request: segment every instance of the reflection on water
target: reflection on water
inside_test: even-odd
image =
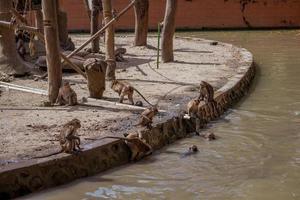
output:
[[[267,200],[300,199],[300,74],[300,35],[298,31],[233,31],[231,32],[201,32],[179,33],[179,35],[186,35],[218,40],[235,44],[246,48],[253,52],[258,68],[258,75],[250,94],[233,109],[229,110],[224,118],[212,124],[210,128],[220,138],[216,141],[208,142],[198,137],[193,137],[179,141],[141,162],[111,170],[106,173],[89,178],[80,180],[68,185],[25,198],[34,199],[187,199],[232,199]],[[191,144],[197,144],[200,149],[200,153],[181,159],[180,154],[186,150]]]

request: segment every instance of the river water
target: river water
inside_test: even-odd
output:
[[[251,200],[275,200],[300,199],[300,31],[290,30],[292,31],[231,31],[178,33],[178,35],[201,37],[232,43],[238,46],[245,47],[253,53],[257,66],[257,74],[252,87],[248,95],[221,119],[210,125],[210,129],[218,136],[218,141],[208,142],[198,137],[194,137],[182,140],[161,150],[150,157],[133,165],[122,166],[96,176],[80,180],[64,186],[26,197],[28,199],[128,199],[169,199],[176,200],[203,199],[207,200],[220,199],[238,200],[242,199]],[[196,144],[200,148],[200,153],[184,158],[180,158],[180,153],[185,151],[192,144]]]

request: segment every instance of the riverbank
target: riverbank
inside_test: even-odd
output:
[[[202,80],[208,81],[218,90],[215,96],[216,100],[225,108],[229,107],[232,103],[241,97],[247,89],[254,74],[252,66],[252,55],[247,51],[228,44],[221,43],[212,46],[210,41],[199,39],[177,39],[175,43],[176,50],[175,54],[176,62],[169,64],[162,64],[159,69],[155,69],[155,59],[156,51],[152,48],[131,47],[129,38],[119,38],[118,42],[120,46],[126,47],[128,51],[126,58],[129,62],[119,64],[117,76],[130,82],[141,91],[151,102],[155,102],[171,89],[181,85],[185,86],[173,92],[165,99],[161,101],[160,109],[168,111],[155,119],[154,128],[146,133],[148,142],[156,149],[190,133],[193,128],[188,128],[188,124],[178,114],[189,100],[197,95],[195,86]],[[3,93],[0,99],[2,112],[1,121],[1,126],[7,129],[4,133],[15,133],[11,144],[9,139],[1,145],[15,146],[11,152],[16,151],[18,135],[21,135],[19,142],[31,144],[36,140],[43,139],[46,143],[57,134],[63,121],[76,117],[83,121],[83,126],[80,132],[80,136],[97,137],[107,134],[121,135],[132,129],[140,111],[121,108],[117,105],[105,104],[88,109],[84,106],[77,106],[73,108],[64,108],[58,107],[53,109],[36,107],[36,103],[46,97],[34,98],[32,94],[28,94],[11,91]],[[7,174],[18,177],[24,169],[31,183],[25,184],[23,180],[18,180],[26,185],[26,193],[70,181],[76,178],[94,174],[114,166],[128,162],[128,151],[124,148],[124,144],[117,141],[112,141],[89,143],[83,140],[85,149],[81,156],[62,155],[53,156],[56,160],[49,158],[20,162],[19,159],[28,160],[37,151],[31,148],[25,156],[15,157],[17,164],[10,164],[2,168],[1,173],[6,178],[1,180],[10,182],[7,178]],[[68,76],[68,81],[76,83],[73,87],[78,91],[79,97],[85,96],[86,86],[78,75]],[[31,81],[33,80],[18,79],[14,83],[26,85],[37,86],[33,84],[42,84],[40,88],[46,87],[46,83]],[[55,148],[57,144],[51,142],[44,145],[45,150],[38,150],[39,154],[47,152],[47,149]],[[85,130],[92,127],[92,123],[103,123],[106,127],[97,126],[97,130]],[[18,100],[14,96],[21,95],[23,99],[28,99],[20,105],[12,100]],[[41,172],[51,167],[55,166],[49,173],[42,176]],[[115,101],[117,96],[110,91],[104,95],[109,97],[113,96]],[[68,165],[68,170],[61,170],[58,165]],[[38,129],[37,133],[31,130],[32,127],[42,127],[43,130]],[[155,46],[155,39],[150,39],[149,45]],[[17,187],[11,192],[17,196],[19,191]],[[8,192],[9,183],[3,189]],[[66,177],[62,180],[56,178]],[[10,99],[11,105],[7,105]],[[70,168],[74,173],[70,174]],[[12,136],[4,137],[5,138],[12,138]],[[22,136],[27,133],[27,137]],[[32,140],[27,138],[32,136]],[[42,144],[38,142],[34,144]],[[68,162],[72,160],[72,164]],[[19,151],[24,152],[24,149]]]

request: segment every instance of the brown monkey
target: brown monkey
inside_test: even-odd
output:
[[[115,57],[116,61],[121,62],[125,61],[124,57],[122,56],[126,53],[126,49],[124,48],[117,48],[115,51]]]
[[[23,60],[25,60],[26,48],[25,50],[24,41],[23,31],[19,31],[21,30],[17,31],[16,36],[16,46],[18,54],[20,55]]]
[[[215,134],[211,132],[208,132],[204,134],[199,135],[201,136],[205,138],[205,139],[209,141],[213,140],[217,139],[216,138]]]
[[[126,144],[129,148],[131,152],[131,156],[130,160],[133,161],[137,161],[148,155],[150,155],[152,152],[152,147],[143,140],[139,138],[139,135],[135,133],[131,133],[124,137],[119,137],[109,136],[97,139],[89,139],[92,140],[100,140],[109,138],[113,139],[117,139],[124,140]],[[87,137],[86,139],[88,139]]]
[[[60,105],[67,105],[72,106],[77,104],[77,95],[73,89],[70,86],[69,82],[64,82],[63,86],[59,89],[59,93],[57,98],[56,103]]]
[[[189,117],[193,117],[197,114],[198,108],[200,101],[199,99],[194,99],[190,101],[189,101],[187,105],[187,113]]]
[[[212,86],[208,83],[204,81],[201,81],[200,85],[200,89],[199,91],[200,93],[198,99],[201,100],[205,101],[206,103],[208,102],[212,102],[214,99],[214,90]]]
[[[152,106],[148,108],[142,112],[140,117],[140,121],[136,126],[138,125],[145,126],[149,128],[153,127],[150,125],[152,125],[154,116],[158,113],[158,110],[156,106]]]
[[[57,152],[43,156],[33,158],[43,158],[47,157],[61,153],[69,153],[71,154],[77,152],[81,150],[80,145],[80,139],[76,134],[77,131],[80,127],[81,129],[81,121],[75,118],[63,125],[63,127],[60,132],[59,138],[59,142],[61,147],[61,150]]]
[[[128,99],[131,104],[134,105],[133,96],[134,91],[136,91],[149,105],[153,106],[140,92],[127,82],[122,82],[118,80],[113,80],[111,83],[111,89],[118,93],[120,98],[119,99],[119,103],[123,103],[124,97],[127,96],[128,96]]]

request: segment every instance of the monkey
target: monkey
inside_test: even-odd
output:
[[[187,118],[194,117],[196,116],[198,109],[198,108],[200,101],[199,99],[192,99],[192,100],[188,102],[187,107],[187,116],[188,114]]]
[[[142,112],[140,118],[139,123],[134,126],[136,126],[140,125],[146,127],[150,129],[152,128],[153,119],[154,117],[158,112],[157,106],[152,106],[150,107],[149,107]]]
[[[199,135],[200,136],[201,136],[207,140],[208,141],[216,140],[216,138],[215,134],[211,132],[207,132],[207,133]]]
[[[130,161],[137,161],[141,159],[146,156],[150,155],[152,152],[153,151],[151,146],[148,144],[142,139],[141,139],[137,133],[131,133],[126,136],[127,137],[122,137],[108,136],[101,138],[97,139],[93,139],[87,138],[85,139],[96,140],[101,140],[110,138],[111,139],[119,139],[125,141],[126,144],[129,148],[131,152]]]
[[[126,49],[124,48],[117,48],[115,51],[115,58],[117,62],[121,62],[125,61],[124,57],[122,56],[126,53]]]
[[[212,86],[208,83],[204,81],[201,81],[200,86],[199,95],[198,99],[201,101],[202,100],[206,102],[206,103],[214,101],[214,90]]]
[[[16,42],[16,48],[18,53],[23,60],[25,60],[26,48],[25,50],[24,42],[24,38],[23,31],[20,31],[20,30],[16,32],[16,38],[15,36]]]
[[[153,106],[137,89],[132,86],[127,82],[122,82],[118,80],[113,80],[111,83],[111,89],[119,94],[119,103],[123,103],[124,97],[127,96],[128,96],[128,99],[131,104],[134,105],[133,96],[134,91],[136,91],[149,105]]]
[[[189,147],[187,152],[186,152],[181,155],[181,159],[182,158],[189,156],[198,152],[198,147],[195,145],[193,145]]]
[[[77,99],[77,95],[73,89],[70,86],[69,82],[65,81],[67,82],[64,82],[63,86],[59,89],[59,93],[57,98],[56,103],[60,105],[66,105],[73,106],[77,104],[78,104]]]
[[[62,153],[67,153],[72,154],[78,152],[82,149],[80,146],[80,138],[77,136],[76,135],[77,130],[80,128],[81,128],[81,121],[75,118],[63,125],[63,127],[60,132],[59,139],[59,143],[61,147],[61,150],[57,152],[43,156],[33,157],[36,158],[43,158],[55,155]]]

